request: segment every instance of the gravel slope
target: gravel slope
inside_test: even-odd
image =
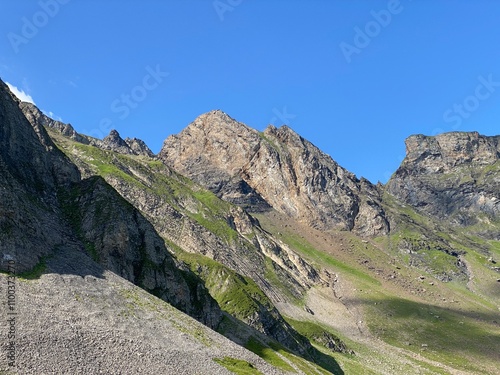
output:
[[[9,374],[134,374],[232,374],[214,362],[213,358],[226,356],[247,360],[265,374],[283,374],[252,353],[237,345],[174,308],[111,272],[102,270],[85,255],[75,252],[63,251],[48,262],[49,272],[34,280],[16,279],[16,371],[7,365],[7,335],[8,331],[6,295],[7,275],[0,273],[1,307],[0,311],[2,346],[0,356],[0,374],[7,370]]]

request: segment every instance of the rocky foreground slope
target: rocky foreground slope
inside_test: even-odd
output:
[[[102,141],[76,132],[72,126],[50,119],[31,104],[18,102],[0,81],[0,256],[3,273],[16,263],[19,316],[17,339],[18,373],[93,373],[148,373],[353,374],[494,374],[499,360],[498,288],[500,249],[498,217],[498,137],[484,137],[474,133],[450,133],[435,137],[413,136],[407,140],[407,158],[385,187],[357,178],[288,127],[269,127],[260,133],[216,110],[198,117],[181,133],[168,138],[157,156],[140,139],[122,139],[115,129]],[[17,373],[6,365],[6,343],[0,356],[0,372]],[[2,285],[7,283],[7,274],[0,274]]]

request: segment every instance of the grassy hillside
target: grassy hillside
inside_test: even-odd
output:
[[[262,226],[310,260],[326,266],[337,276],[337,281],[328,297],[338,305],[329,310],[337,315],[323,314],[319,310],[308,316],[309,322],[289,320],[297,330],[310,338],[318,325],[326,327],[356,352],[356,356],[334,355],[346,373],[359,373],[452,374],[457,373],[496,374],[499,361],[500,333],[498,295],[493,288],[498,277],[484,258],[496,254],[497,248],[496,241],[480,241],[476,244],[466,232],[441,228],[430,220],[406,208],[398,212],[413,218],[399,221],[408,224],[401,226],[389,236],[368,241],[360,239],[347,232],[319,232],[282,217],[277,213],[256,215]],[[415,244],[411,255],[396,245],[404,241]],[[303,302],[314,310],[314,292]],[[459,258],[466,266],[457,264]],[[413,261],[417,255],[420,262]],[[357,324],[348,324],[355,320]]]

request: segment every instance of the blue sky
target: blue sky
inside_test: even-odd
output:
[[[404,139],[415,132],[431,135],[439,132],[475,130],[488,135],[499,134],[500,104],[500,2],[475,0],[403,0],[397,1],[307,0],[148,0],[62,0],[12,1],[0,0],[0,77],[31,97],[42,110],[73,125],[80,132],[103,138],[113,127],[124,137],[140,137],[157,153],[167,135],[178,133],[199,115],[213,109],[221,109],[234,118],[261,131],[272,122],[276,127],[286,123],[359,177],[385,182],[404,157]]]

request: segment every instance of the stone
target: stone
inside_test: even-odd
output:
[[[286,126],[278,128],[270,126],[261,133],[233,119],[221,111],[212,111],[200,116],[179,134],[166,139],[158,157],[178,172],[196,181],[225,200],[253,210],[267,210],[271,207],[288,216],[304,222],[314,228],[325,230],[336,229],[353,231],[364,236],[374,236],[388,233],[389,229],[377,187],[364,179],[359,180],[312,144]]]

